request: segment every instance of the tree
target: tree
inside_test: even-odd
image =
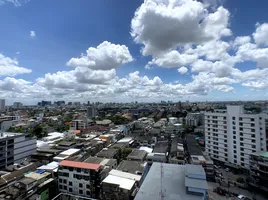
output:
[[[42,138],[43,127],[42,129],[42,127],[38,125],[39,126],[35,126],[33,129],[32,134],[38,138]]]

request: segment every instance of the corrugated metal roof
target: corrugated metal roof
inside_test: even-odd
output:
[[[206,180],[196,179],[185,177],[185,185],[186,187],[199,188],[204,189],[208,189],[207,181]]]

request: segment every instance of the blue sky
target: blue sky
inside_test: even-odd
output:
[[[190,100],[194,101],[203,100],[247,100],[268,99],[268,82],[265,75],[268,71],[268,16],[266,12],[268,2],[264,0],[256,2],[250,0],[224,1],[218,0],[190,1],[186,4],[184,0],[163,0],[163,5],[159,1],[149,0],[145,2],[141,0],[130,1],[118,0],[109,1],[105,0],[92,1],[82,0],[69,0],[64,2],[48,0],[12,1],[0,0],[0,71],[0,98],[6,98],[9,103],[19,100],[26,104],[34,103],[43,98],[87,101],[131,101]],[[90,48],[96,48],[105,41],[109,41],[104,48],[106,52],[113,48],[118,53],[107,56],[103,55],[101,50],[88,57],[86,51]],[[210,56],[208,44],[214,45],[220,43],[216,50],[222,49],[215,58]],[[251,39],[234,45],[236,39],[241,36],[246,36]],[[87,64],[95,59],[99,55],[100,64]],[[190,12],[194,12],[190,22],[184,23]],[[221,16],[215,24],[212,19],[213,14]],[[85,74],[86,81],[79,76],[81,69]],[[203,66],[197,65],[198,60],[206,61]],[[114,63],[109,69],[102,66],[109,63]],[[206,28],[200,30],[204,23],[207,19]],[[71,64],[67,64],[72,58],[76,58]],[[189,30],[185,27],[193,23]],[[160,10],[163,15],[156,13]],[[195,23],[199,18],[200,24]],[[168,7],[175,2],[172,8]],[[192,34],[196,30],[196,35]],[[140,73],[134,75],[136,71]],[[173,51],[174,55],[169,54]]]

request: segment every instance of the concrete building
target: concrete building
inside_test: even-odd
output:
[[[141,177],[141,176],[117,170],[111,170],[109,174],[102,182],[102,193],[103,199],[110,200],[126,200],[133,199],[133,198],[137,192],[138,188],[136,183],[140,181]]]
[[[5,99],[0,99],[0,112],[5,110]]]
[[[261,152],[257,153],[254,153],[250,154],[249,160],[250,168],[250,173],[249,184],[254,187],[262,190],[267,192],[268,190],[268,152]]]
[[[0,116],[0,131],[4,131],[3,132],[7,131],[10,127],[15,125],[19,123],[19,117],[17,116]]]
[[[127,160],[138,161],[144,161],[146,159],[147,153],[146,151],[142,150],[135,149],[127,156]]]
[[[204,124],[204,113],[188,113],[185,119],[185,124],[191,126],[196,126],[196,127]]]
[[[214,112],[205,112],[205,143],[206,152],[215,160],[223,163],[227,163],[240,166],[246,169],[249,169],[249,155],[254,152],[263,151],[267,151],[267,145],[266,130],[268,122],[268,118],[267,114],[263,113],[257,113],[255,114],[246,112],[243,106],[239,105],[238,106],[228,105],[226,110],[214,110]]]
[[[0,133],[0,168],[4,168],[10,165],[15,163],[19,163],[25,159],[25,158],[30,157],[32,153],[36,152],[36,141],[35,139],[31,139],[28,135],[19,133],[15,133],[5,132],[4,133]]]
[[[64,160],[59,163],[58,173],[59,191],[63,193],[67,193],[80,196],[98,198],[99,194],[100,181],[101,181],[100,175],[101,169],[101,165],[97,164],[87,163],[83,162],[79,162]]]
[[[72,120],[70,123],[70,130],[79,130],[87,128],[87,123],[88,125],[87,121],[78,119],[79,120]]]
[[[95,118],[97,115],[97,110],[94,104],[92,106],[88,106],[87,109],[87,117],[91,119],[91,118]]]
[[[20,102],[14,102],[13,104],[13,108],[18,109],[19,109],[24,105]]]
[[[181,165],[161,163],[153,163],[153,164],[146,177],[135,198],[135,200],[154,200],[158,199],[181,200],[206,200],[207,198],[206,193],[208,188],[207,184],[206,177],[204,170],[200,165]]]

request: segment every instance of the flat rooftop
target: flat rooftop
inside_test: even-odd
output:
[[[117,170],[119,170],[124,172],[133,173],[131,174],[143,173],[144,171],[144,169],[147,164],[146,162],[140,161],[134,161],[124,160],[122,161],[121,161],[117,168]]]
[[[146,158],[147,152],[143,150],[140,150],[136,149],[132,151],[127,157],[128,160],[133,160],[131,159],[136,160],[144,160]]]
[[[96,157],[88,157],[87,159],[82,162],[84,162],[88,163],[99,164],[103,166],[110,166],[114,164],[114,163],[118,161],[115,159],[111,159]]]
[[[96,154],[97,157],[101,157],[110,158],[114,157],[114,156],[118,151],[118,149],[110,148],[109,149],[105,148],[103,150]]]
[[[102,182],[103,183],[113,184],[117,185],[121,188],[127,190],[131,190],[135,184],[136,181],[129,179],[117,176],[112,175],[108,175]]]
[[[167,164],[163,164],[154,162],[144,181],[135,198],[135,200],[159,200],[163,199],[174,200],[203,200],[203,196],[192,195],[186,193],[185,180],[185,165]],[[161,184],[160,176],[161,172],[162,168],[162,191],[165,198],[161,198]]]

